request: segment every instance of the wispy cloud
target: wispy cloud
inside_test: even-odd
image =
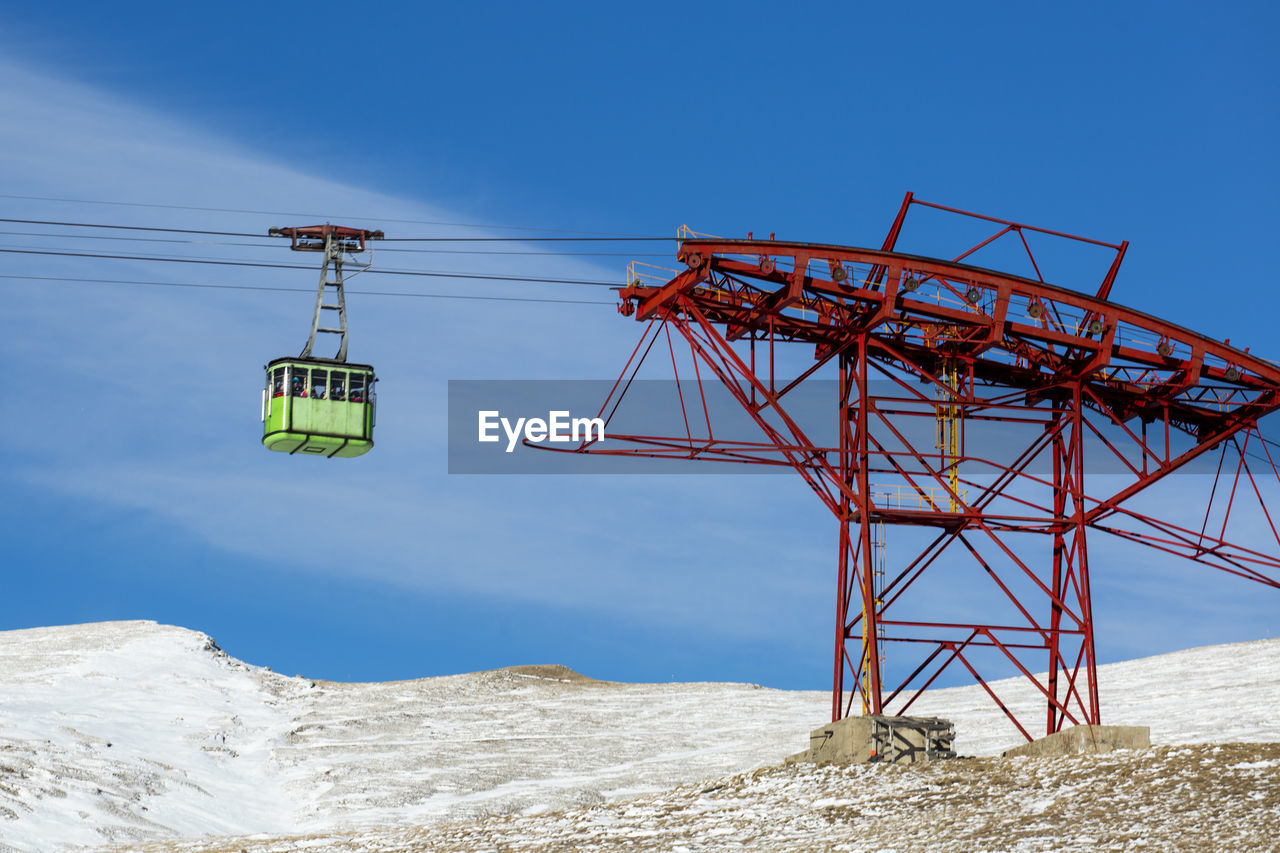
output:
[[[603,378],[616,374],[639,333],[608,306],[350,298],[352,358],[376,364],[383,379],[376,451],[356,462],[285,458],[258,446],[261,365],[271,357],[298,351],[309,325],[312,296],[0,280],[21,329],[0,343],[6,362],[20,374],[40,377],[31,394],[41,420],[9,420],[1,428],[11,485],[63,493],[142,513],[229,555],[243,555],[320,578],[337,574],[423,591],[453,590],[630,615],[654,624],[695,625],[736,635],[773,636],[780,620],[828,610],[827,523],[816,523],[812,541],[796,537],[794,518],[778,506],[808,507],[808,495],[776,478],[663,478],[449,477],[444,463],[446,381],[451,378]],[[455,221],[449,211],[337,182],[214,137],[106,93],[7,64],[0,65],[4,185],[14,194],[379,215],[388,219]],[[7,267],[14,273],[312,287],[315,273],[46,259],[18,259]],[[8,202],[9,216],[154,224],[253,232],[295,223],[272,216]],[[619,270],[564,256],[450,256],[406,261],[383,254],[384,265],[589,279],[620,278]],[[349,288],[529,295],[529,285],[362,277]],[[283,243],[272,254],[217,246],[181,247],[184,253],[293,262]],[[533,295],[610,300],[608,290],[543,288]],[[360,221],[396,233],[456,233],[456,228]]]

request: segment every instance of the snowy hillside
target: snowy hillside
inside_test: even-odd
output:
[[[762,793],[839,777],[789,768],[741,777],[734,775],[776,763],[807,745],[807,732],[828,718],[826,693],[777,691],[736,684],[619,684],[593,681],[556,667],[533,667],[385,684],[341,684],[286,677],[230,659],[203,634],[145,621],[0,632],[0,850],[49,850],[61,846],[256,834],[264,846],[242,843],[229,849],[290,849],[288,840],[271,844],[265,836],[320,834],[367,837],[431,826],[465,850],[468,845],[444,829],[471,826],[478,815],[503,815],[512,827],[566,810],[616,816],[626,800],[651,803],[702,797],[703,781],[715,779],[726,792],[739,791],[746,779],[764,779]],[[1149,724],[1155,745],[1280,741],[1280,641],[1270,640],[1182,652],[1100,668],[1104,723]],[[1020,739],[977,686],[932,691],[912,711],[944,715],[956,722],[960,753],[993,756]],[[1280,761],[1251,753],[1233,765],[1273,780],[1280,775]],[[1035,700],[1020,685],[994,685],[1017,702]],[[1156,760],[1190,761],[1186,752],[1156,751]]]

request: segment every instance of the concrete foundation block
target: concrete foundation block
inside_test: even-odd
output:
[[[1150,747],[1150,728],[1146,726],[1085,726],[1072,727],[1005,751],[1003,755],[1007,757],[1022,756],[1055,756],[1103,753],[1118,749],[1145,749]]]
[[[955,757],[952,748],[954,731],[950,721],[934,718],[866,715],[846,718],[815,729],[810,734],[810,749],[787,758],[786,763],[850,764],[871,762],[912,763],[939,758]]]

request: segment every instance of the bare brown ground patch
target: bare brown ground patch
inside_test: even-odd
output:
[[[578,683],[613,683],[611,682],[602,682],[579,673],[563,665],[549,664],[545,665],[521,665],[506,667],[496,672],[507,672],[555,681]]]

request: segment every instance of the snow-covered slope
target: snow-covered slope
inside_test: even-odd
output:
[[[233,832],[249,828],[290,829],[293,806],[278,785],[263,782],[274,777],[271,750],[289,713],[280,703],[281,693],[297,692],[296,686],[228,658],[200,633],[150,623],[128,622],[0,632],[0,847],[44,851],[60,843],[97,844],[114,838]]]
[[[828,717],[826,693],[778,691],[737,684],[622,684],[595,682],[554,667],[533,667],[384,684],[340,684],[283,676],[230,659],[203,634],[145,621],[0,632],[0,850],[48,850],[61,846],[213,835],[318,833],[459,821],[481,814],[527,815],[663,791],[772,764],[807,745],[807,731]],[[1280,640],[1198,649],[1099,668],[1105,722],[1149,724],[1156,744],[1280,740]],[[940,714],[956,722],[960,752],[992,756],[1021,738],[977,686],[932,691],[911,712]],[[1013,703],[1036,700],[1020,683],[994,684]]]

